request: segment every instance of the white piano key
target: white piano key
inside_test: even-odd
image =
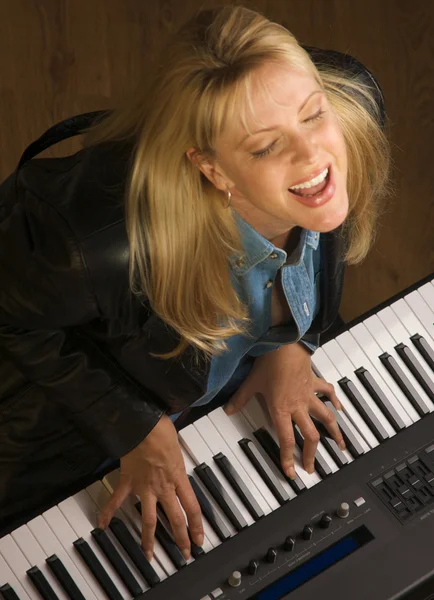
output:
[[[392,304],[390,306],[400,320],[403,325],[411,336],[417,333],[425,338],[428,344],[434,349],[434,340],[418,317],[404,299],[400,299]],[[412,348],[415,348],[412,343]]]
[[[399,401],[414,422],[421,418],[413,406],[403,393],[401,389],[395,381],[379,358],[383,351],[378,344],[367,328],[363,323],[360,323],[350,329],[349,333],[363,349],[364,353],[368,356],[385,383]]]
[[[11,532],[12,537],[31,566],[36,566],[43,574],[49,584],[60,600],[69,600],[68,596],[58,582],[54,575],[50,570],[45,560],[48,557],[43,550],[40,545],[31,532],[27,525],[23,525]]]
[[[232,500],[238,510],[245,520],[248,526],[252,525],[255,521],[239,498],[229,482],[223,474],[216,466],[212,458],[211,452],[196,429],[191,425],[189,425],[178,432],[181,443],[196,463],[198,467],[203,461],[210,467],[225,490]]]
[[[130,597],[130,593],[95,541],[92,537],[90,532],[94,527],[83,512],[73,496],[57,504],[60,510],[75,532],[78,538],[83,538],[88,544],[104,569],[123,598],[126,599]]]
[[[32,596],[27,593],[22,585],[3,557],[0,554],[0,587],[4,585],[9,584],[14,590],[20,599],[21,600],[31,600]],[[34,596],[38,595],[37,594],[36,589],[34,592]]]
[[[106,594],[97,581],[85,563],[81,558],[72,543],[77,540],[78,536],[57,506],[56,505],[42,514],[43,518],[53,533],[57,538],[72,561],[96,597],[106,599]]]
[[[158,540],[154,537],[154,557],[150,563],[162,580],[178,571],[163,548]],[[135,530],[138,537],[139,543],[141,546],[142,517],[133,504],[138,500],[131,495],[122,503],[122,509]],[[119,482],[119,478],[120,472],[118,468],[104,476],[103,483],[112,494]],[[159,574],[164,570],[164,575]]]
[[[397,316],[392,309],[388,307],[378,312],[378,315],[386,328],[394,339],[396,344],[403,343],[407,345],[412,351],[421,368],[425,371],[429,379],[432,380],[433,378],[431,371],[422,358],[420,358],[413,345],[410,339],[410,336],[406,329],[402,324]]]
[[[195,421],[193,425],[199,432],[205,442],[214,456],[221,452],[227,457],[243,480],[265,514],[270,513],[270,508],[257,488],[255,484],[251,479],[232,451],[230,447],[207,415]],[[213,462],[214,466],[217,463]]]
[[[321,346],[315,352],[311,359],[314,369],[320,377],[334,386],[336,395],[343,407],[343,411],[341,411],[341,416],[345,419],[347,424],[351,429],[362,447],[365,453],[371,449],[379,445],[379,443],[365,422],[356,408],[337,383],[341,376],[339,372]]]
[[[111,494],[102,481],[96,481],[85,489],[97,506],[100,512],[104,508],[110,499]],[[122,556],[133,572],[133,573],[145,590],[149,589],[149,585],[143,576],[129,557],[126,552],[122,549]],[[140,545],[140,541],[136,532],[130,523],[129,519],[123,511],[121,507],[115,511],[114,516],[120,519],[124,524],[127,529],[138,545]],[[158,571],[157,574],[162,580],[168,576],[162,571],[160,566],[157,567],[161,570],[162,577]],[[114,534],[111,539],[115,538]],[[122,547],[120,543],[119,546]]]
[[[186,472],[190,476],[194,478],[196,483],[200,488],[215,511],[223,521],[233,536],[236,535],[237,531],[224,514],[194,471],[195,463],[186,450],[181,446],[181,451],[183,456]],[[220,539],[212,528],[205,517],[203,517],[203,525],[206,536],[214,547],[216,547],[222,543]]]
[[[407,366],[394,348],[397,343],[394,339],[381,319],[377,315],[373,315],[364,321],[367,327],[385,353],[386,352],[392,355],[413,386],[424,403],[431,413],[434,409],[434,405]]]
[[[239,411],[229,416],[229,417],[240,434],[240,439],[244,437],[250,439],[270,469],[278,480],[280,484],[284,489],[291,500],[298,496],[289,484],[284,476],[258,442],[253,433],[254,429],[242,411]]]
[[[80,508],[91,523],[94,529],[98,527],[98,514],[102,508],[93,497],[95,495],[86,489],[81,491],[73,496]],[[150,587],[141,575],[123,548],[109,528],[107,528],[106,533],[113,545],[140,585],[145,591],[150,588]],[[108,500],[110,496],[107,490],[99,480],[93,483],[93,490],[99,487],[97,499],[101,497],[105,491],[107,493],[106,500]],[[120,514],[117,510],[116,516],[121,518]]]
[[[324,350],[343,377],[348,377],[375,415],[390,437],[396,435],[396,432],[383,413],[373,400],[370,397],[357,378],[353,371],[351,363],[335,340],[331,340],[321,347]]]
[[[263,406],[256,396],[253,396],[242,410],[243,413],[255,429],[259,429],[261,427],[265,427],[273,437],[276,443],[280,446],[278,437],[270,415],[267,408]],[[294,447],[294,464],[296,472],[307,488],[312,487],[321,481],[319,474],[315,471],[311,474],[307,473],[303,466],[302,453],[296,444]]]
[[[382,391],[393,405],[404,423],[406,427],[410,426],[413,422],[419,419],[419,416],[408,400],[405,402],[401,402],[401,397],[397,397],[388,386],[374,365],[369,356],[359,345],[350,332],[345,332],[335,338],[336,342],[340,345],[343,351],[352,363],[354,370],[360,367],[366,368],[370,373]],[[408,411],[409,406],[412,410]]]
[[[421,295],[429,307],[433,310],[434,310],[434,290],[432,285],[428,282],[418,288],[418,291]]]
[[[404,299],[409,305],[422,323],[427,331],[429,332],[431,337],[434,338],[434,307],[430,307],[425,301],[423,297],[421,296],[417,290],[416,290],[404,296]]]
[[[219,407],[208,414],[208,416],[218,431],[224,433],[224,438],[246,473],[247,473],[267,503],[268,507],[266,514],[280,507],[280,505],[264,482],[237,442],[243,437],[238,431],[232,420],[224,411],[223,407]]]
[[[83,595],[88,600],[95,600],[97,598],[63,547],[42,516],[39,516],[26,523],[30,530],[41,546],[48,557],[54,554],[59,558],[78,587]]]
[[[39,594],[26,573],[26,572],[32,565],[28,561],[14,540],[11,535],[7,535],[0,539],[0,554],[6,562],[28,595],[33,599],[40,600]]]

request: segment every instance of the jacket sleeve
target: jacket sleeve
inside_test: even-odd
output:
[[[313,354],[320,344],[320,334],[311,334],[307,333],[298,341],[301,343],[309,350],[311,354]]]
[[[79,244],[75,240],[68,225],[55,209],[26,190],[16,202],[13,192],[14,174],[0,185],[0,353],[10,359],[29,381],[39,385],[48,399],[60,405],[71,417],[82,434],[100,447],[109,457],[118,458],[126,454],[141,442],[158,422],[164,412],[161,400],[137,384],[85,334],[80,326],[96,319],[104,319],[93,292]]]

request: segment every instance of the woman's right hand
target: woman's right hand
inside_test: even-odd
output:
[[[186,520],[181,508],[185,511],[192,540],[199,546],[202,546],[204,534],[200,507],[187,476],[175,426],[167,415],[163,415],[157,425],[140,444],[120,460],[120,481],[109,501],[100,513],[98,526],[105,530],[115,512],[130,494],[136,494],[140,497],[142,512],[142,547],[148,559],[152,558],[157,517],[155,504],[160,503],[164,509],[172,528],[175,541],[187,560],[190,556],[190,543]]]

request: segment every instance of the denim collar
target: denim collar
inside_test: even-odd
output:
[[[236,275],[243,275],[256,265],[269,257],[270,255],[277,254],[279,266],[290,265],[296,266],[300,264],[304,257],[306,246],[310,247],[314,250],[318,248],[320,233],[305,229],[301,230],[300,240],[298,245],[289,256],[285,251],[273,245],[270,241],[266,239],[244,220],[241,217],[233,208],[232,210],[241,235],[244,253],[241,257],[231,256],[230,261],[231,267]]]

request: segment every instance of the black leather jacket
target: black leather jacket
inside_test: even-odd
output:
[[[171,414],[188,407],[206,392],[209,363],[201,358],[198,365],[193,363],[193,349],[189,347],[180,359],[167,361],[150,357],[149,352],[170,351],[178,340],[177,334],[160,320],[146,304],[142,304],[129,292],[128,281],[129,254],[122,199],[132,148],[128,143],[111,142],[59,159],[35,159],[27,161],[0,186],[0,458],[0,496],[18,462],[22,472],[43,455],[49,462],[54,460],[51,448],[57,448],[70,468],[78,472],[90,468],[106,456],[117,458],[134,448],[156,424],[164,412]],[[313,341],[332,324],[338,314],[343,280],[343,243],[336,231],[321,235],[322,274],[320,310],[309,332]]]

